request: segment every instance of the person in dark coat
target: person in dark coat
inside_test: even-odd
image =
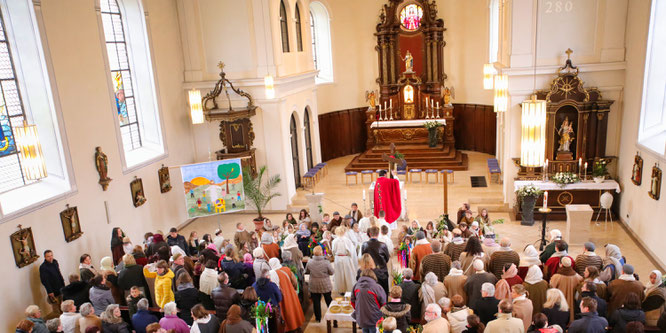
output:
[[[582,284],[580,297],[581,299],[585,297],[590,297],[596,300],[597,304],[597,312],[599,316],[603,317],[607,317],[607,303],[604,299],[600,298],[597,294],[597,284],[592,281],[587,281]],[[580,309],[579,304],[576,304],[575,313],[577,318],[580,313]]]
[[[176,287],[175,298],[176,305],[179,310],[178,317],[182,319],[190,326],[193,324],[193,319],[190,312],[193,307],[200,302],[200,294],[193,284],[192,279],[188,273],[185,272],[179,276],[175,283]]]
[[[481,322],[485,325],[490,321],[495,319],[498,312],[498,306],[500,301],[494,297],[495,291],[495,286],[491,283],[482,283],[481,290],[481,299],[478,300],[475,305],[472,309],[479,317]]]
[[[231,306],[240,302],[240,295],[236,291],[236,290],[229,286],[229,280],[228,276],[224,271],[218,275],[219,286],[213,289],[211,293],[211,297],[215,305],[216,316],[217,316],[220,322],[224,321],[226,318],[227,312]]]
[[[598,316],[597,311],[596,313],[597,307],[596,300],[589,297],[584,297],[579,305],[581,310],[581,318],[572,322],[567,332],[570,333],[605,333],[608,322],[605,318]]]
[[[61,289],[65,286],[64,279],[60,271],[58,261],[54,259],[53,251],[47,249],[44,253],[44,261],[39,268],[41,283],[45,288],[48,295],[49,301],[53,308],[53,311],[56,315],[61,313],[60,305],[62,301]]]
[[[613,329],[609,332],[616,333],[626,332],[627,323],[635,321],[645,324],[646,320],[645,312],[641,310],[640,306],[641,304],[639,296],[634,292],[628,294],[622,307],[616,310],[609,319],[609,325]]]
[[[402,290],[401,297],[401,301],[405,303],[410,305],[410,321],[413,323],[420,323],[422,317],[421,314],[421,301],[419,298],[419,291],[421,287],[420,283],[412,281],[413,275],[413,271],[409,268],[405,268],[402,272],[403,278],[403,282],[399,285]]]
[[[245,320],[251,322],[253,321],[251,309],[254,306],[258,299],[257,294],[255,290],[252,286],[248,286],[243,292],[240,299],[239,304],[241,308],[241,317]]]
[[[555,247],[557,239],[558,240],[562,240],[562,235],[560,230],[556,229],[552,229],[550,232],[550,244],[549,242],[539,256],[540,262],[545,263],[556,251]],[[569,251],[568,250],[568,245],[564,244],[566,245],[565,250]]]
[[[169,247],[174,246],[178,246],[188,255],[190,255],[190,248],[187,243],[187,241],[184,237],[184,236],[178,234],[178,232],[177,228],[173,227],[172,226],[166,240]]]
[[[477,259],[473,262],[472,266],[475,272],[466,281],[464,287],[465,292],[467,295],[467,305],[471,308],[475,308],[478,301],[482,298],[481,290],[483,283],[492,283],[493,285],[498,281],[494,274],[484,271],[484,265],[483,260]]]
[[[124,252],[123,243],[123,239],[125,235],[122,230],[118,227],[114,227],[112,230],[111,242],[110,243],[113,261],[113,265],[118,265],[122,259],[122,257],[125,253]]]
[[[220,267],[228,276],[230,285],[235,289],[244,289],[251,284],[249,273],[245,264],[236,260],[236,251],[231,247],[227,249],[225,257],[220,261]]]
[[[151,300],[149,287],[143,273],[143,267],[138,265],[137,264],[133,255],[131,254],[127,254],[123,256],[124,268],[118,273],[117,282],[119,288],[123,290],[125,296],[127,296],[132,287],[137,287],[149,301]]]
[[[380,310],[384,318],[393,317],[396,321],[396,328],[403,332],[407,332],[407,329],[411,320],[411,305],[405,303],[401,301],[402,293],[402,289],[398,286],[392,286],[389,300]]]
[[[61,293],[63,297],[63,300],[73,300],[77,308],[79,308],[83,304],[90,301],[89,298],[89,290],[91,286],[85,282],[81,281],[79,275],[74,273],[69,275],[69,284],[61,289]]]
[[[150,244],[146,250],[146,255],[149,257],[154,256],[152,255],[157,254],[159,249],[163,247],[167,247],[168,249],[168,245],[164,240],[163,236],[160,234],[154,234],[153,236],[153,240]]]
[[[375,273],[370,269],[364,269],[359,280],[354,285],[351,299],[351,303],[355,310],[351,315],[364,332],[367,331],[374,331],[376,323],[382,316],[381,307],[385,305],[386,301],[386,295],[383,288],[377,283]]]
[[[377,270],[381,272],[381,276],[378,277],[378,281],[383,288],[386,295],[388,292],[388,276],[387,263],[390,259],[390,254],[386,244],[378,240],[379,232],[379,228],[375,226],[368,229],[369,240],[363,243],[361,252],[363,254],[367,253],[371,255],[375,263]]]
[[[282,299],[282,294],[278,286],[274,283],[270,281],[269,274],[269,270],[264,270],[259,278],[255,282],[252,287],[255,289],[258,299],[266,303],[270,302],[273,307],[278,307]]]
[[[149,302],[146,298],[142,298],[137,304],[137,312],[131,317],[131,321],[134,329],[137,333],[146,333],[146,327],[150,324],[159,322],[159,319],[148,311]]]

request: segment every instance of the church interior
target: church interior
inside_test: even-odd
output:
[[[313,243],[298,243],[305,267],[318,246],[329,251],[336,304],[348,301],[340,291],[336,244],[324,247],[321,226],[328,225],[332,244],[349,236],[338,235],[326,219],[338,211],[344,228],[360,234],[351,258],[360,260],[372,235],[352,208],[352,203],[376,230],[386,223],[392,243],[387,275],[392,287],[404,267],[419,270],[400,258],[406,238],[420,246],[419,232],[446,249],[463,222],[475,239],[510,240],[509,246],[522,257],[527,245],[541,252],[546,244],[565,244],[572,259],[591,248],[606,262],[612,243],[621,249],[622,262],[629,265],[649,293],[655,271],[666,272],[666,244],[658,231],[666,225],[666,198],[660,196],[666,153],[666,53],[666,0],[111,0],[67,1],[45,0],[0,0],[0,229],[6,240],[0,265],[6,269],[0,325],[13,333],[31,305],[39,306],[45,319],[57,318],[62,295],[47,290],[42,263],[52,254],[65,281],[82,272],[85,253],[101,274],[106,256],[124,262],[132,247],[117,255],[117,244],[134,245],[147,252],[157,233],[167,236],[172,228],[186,239],[210,243],[223,258],[228,247],[253,259],[253,250],[233,246],[241,223],[261,245],[267,235],[281,246],[307,233]],[[280,331],[331,332],[367,331],[354,309],[332,312],[328,300],[316,315],[307,287],[314,273],[295,276],[303,319],[293,328],[291,315]],[[666,287],[658,281],[662,295],[658,315],[666,312]],[[204,270],[210,260],[184,250]],[[122,296],[119,304],[129,328],[132,323]],[[223,238],[231,245],[221,246],[203,235]],[[659,331],[656,321],[647,320],[645,330]],[[165,304],[150,304],[161,319]],[[622,266],[610,265],[619,278]],[[352,262],[355,283],[359,263]],[[559,256],[555,268],[566,266]]]

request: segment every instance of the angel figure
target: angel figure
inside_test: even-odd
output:
[[[555,129],[560,136],[559,145],[558,151],[566,152],[570,152],[570,145],[572,141],[573,143],[574,138],[573,136],[574,132],[572,127],[572,123],[570,122],[568,117],[566,117],[561,126],[560,129]]]
[[[376,93],[373,89],[372,91],[366,91],[365,95],[366,101],[367,102],[368,102],[370,107],[373,109],[376,107]]]

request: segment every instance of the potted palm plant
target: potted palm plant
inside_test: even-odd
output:
[[[268,177],[264,182],[264,177],[267,170],[266,166],[262,166],[254,176],[248,167],[243,169],[243,186],[246,200],[257,210],[258,216],[254,218],[255,229],[258,230],[263,226],[264,218],[262,212],[267,205],[272,199],[281,195],[280,193],[273,191],[281,181],[280,174]]]

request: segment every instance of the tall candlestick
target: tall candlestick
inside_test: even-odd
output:
[[[384,105],[384,110],[388,109],[387,108],[387,103],[385,100]]]
[[[584,179],[586,179],[587,172],[588,162],[585,162],[584,167]]]
[[[425,102],[426,105],[426,110],[428,107],[428,99],[427,96],[425,101],[426,103]]]
[[[543,208],[546,209],[547,207],[548,195],[548,191],[545,191],[544,194]]]
[[[579,158],[579,164],[578,162],[579,166],[579,174],[581,173],[582,163],[582,158]]]
[[[437,107],[436,108],[438,112],[439,109],[439,100],[437,103]]]
[[[392,109],[392,100],[393,99],[389,100],[390,104],[390,108]]]
[[[364,188],[363,193],[363,199],[365,202],[366,198],[366,191]]]

